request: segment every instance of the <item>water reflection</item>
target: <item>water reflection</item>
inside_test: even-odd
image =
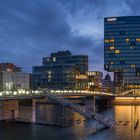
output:
[[[23,124],[8,122],[5,123],[1,122],[0,125],[0,139],[5,140],[33,140],[66,140],[94,140],[92,139],[99,140],[140,140],[140,124],[136,122],[140,119],[140,106],[125,106],[127,105],[119,106],[115,106],[101,113],[111,118],[116,120],[117,124],[116,128],[114,130],[108,129],[106,129],[97,133],[93,135],[87,136],[89,134],[90,130],[96,130],[97,127],[95,122],[91,121],[87,122],[87,121],[83,116],[76,112],[71,110],[68,108],[64,108],[60,105],[46,105],[42,104],[37,106],[37,120],[40,121],[40,120],[45,122],[49,121],[62,120],[66,120],[63,122],[66,122],[71,126],[67,127],[61,127],[41,125],[35,125]],[[25,108],[21,108],[22,111],[20,113],[21,117],[26,116],[28,117],[27,112],[30,112],[30,109]],[[87,128],[93,128],[89,130]]]
[[[116,120],[117,124],[116,129],[114,131],[110,130],[103,131],[99,134],[97,134],[93,136],[89,136],[88,139],[89,140],[95,138],[93,139],[102,140],[120,140],[140,140],[140,126],[139,122],[140,116],[140,106],[128,106],[124,105],[126,106],[116,106],[110,110],[109,111],[107,114],[111,117],[114,110],[114,117],[112,117]]]

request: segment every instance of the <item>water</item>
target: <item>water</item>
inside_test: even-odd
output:
[[[115,130],[107,129],[102,130],[97,133],[87,136],[87,128],[90,128],[94,126],[94,128],[98,127],[99,129],[100,125],[96,125],[95,122],[90,122],[86,123],[86,119],[82,116],[75,112],[73,112],[68,109],[64,109],[60,106],[46,105],[38,105],[37,108],[37,120],[43,120],[43,121],[64,119],[65,118],[69,122],[69,127],[64,127],[64,128],[56,126],[36,125],[25,124],[10,122],[0,122],[0,140],[139,140],[140,138],[140,123],[137,128],[134,129],[137,120],[140,119],[140,106],[116,106],[107,110],[107,111],[102,112],[103,114],[108,116],[116,120],[118,125],[117,126]],[[62,114],[62,109],[64,112],[64,114]],[[61,116],[66,116],[64,117]]]

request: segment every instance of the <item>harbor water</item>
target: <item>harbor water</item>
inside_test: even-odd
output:
[[[34,125],[30,124],[11,122],[13,121],[5,122],[0,122],[0,140],[139,140],[140,138],[140,127],[139,123],[140,115],[140,106],[126,105],[121,105],[112,107],[102,112],[102,114],[109,117],[110,118],[114,119],[117,123],[117,125],[115,129],[111,130],[112,129],[100,129],[103,125],[100,125],[94,121],[87,120],[82,116],[78,113],[69,109],[70,108],[62,108],[62,106],[56,105],[52,105],[40,104],[38,105],[37,106],[37,121],[49,122],[50,121],[57,121],[64,120],[65,125],[63,127],[59,126],[41,125],[36,124]]]

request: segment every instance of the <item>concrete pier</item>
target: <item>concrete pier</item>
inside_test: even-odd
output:
[[[10,120],[15,119],[19,117],[19,101],[17,100],[8,100],[4,101],[0,101],[0,120]]]

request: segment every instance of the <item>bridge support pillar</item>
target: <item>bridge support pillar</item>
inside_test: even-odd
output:
[[[17,100],[6,100],[4,101],[0,101],[0,120],[10,120],[17,119],[19,116],[19,101]]]
[[[92,102],[93,108],[93,115],[97,114],[96,113],[96,100],[94,95],[93,98],[93,104]]]
[[[31,121],[32,123],[36,123],[36,99],[32,99],[32,116]]]

